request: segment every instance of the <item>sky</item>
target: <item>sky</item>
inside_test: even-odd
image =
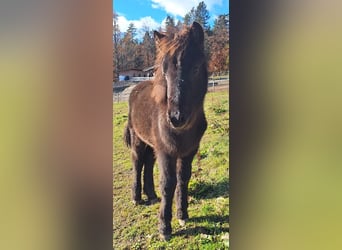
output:
[[[185,14],[189,12],[193,6],[196,8],[199,2],[204,1],[202,0],[113,0],[113,6],[114,10],[118,15],[118,21],[120,29],[123,33],[127,30],[129,23],[133,22],[138,31],[138,36],[144,34],[138,30],[146,26],[153,30],[163,26],[166,16],[168,15],[172,16],[176,20],[182,20]],[[211,17],[209,23],[212,25],[216,17],[221,14],[225,14],[229,13],[229,0],[204,0]]]

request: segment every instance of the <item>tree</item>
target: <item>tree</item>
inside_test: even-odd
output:
[[[215,34],[219,34],[220,32],[224,32],[224,35],[228,35],[229,27],[229,15],[227,14],[223,14],[225,15],[219,15],[215,21],[214,23],[213,32]]]
[[[196,8],[194,7],[184,16],[183,23],[178,19],[177,24],[172,16],[167,16],[165,22],[165,30],[172,33],[181,30],[183,25],[191,25],[193,21],[197,21],[204,27],[205,31],[204,37],[205,53],[208,60],[208,68],[210,73],[222,73],[228,71],[229,63],[229,14],[220,15],[217,17],[212,28],[210,28],[209,23],[210,15],[204,2],[200,2]],[[126,32],[121,32],[117,22],[118,17],[116,13],[113,13],[113,41],[114,45],[113,60],[113,70],[114,80],[118,80],[119,71],[131,68],[140,68],[140,69],[152,66],[155,60],[155,45],[152,32],[146,23],[143,27],[144,35],[141,41],[136,40],[137,30],[133,23],[130,23]],[[158,31],[162,31],[160,27]]]
[[[141,44],[143,57],[143,67],[149,67],[153,65],[155,60],[155,46],[153,37],[151,33],[151,32],[146,31]]]
[[[140,64],[140,60],[136,59],[138,50],[137,49],[138,42],[135,38],[136,34],[136,29],[133,23],[130,23],[128,28],[122,40],[121,47],[122,54],[121,55],[121,62],[122,60],[121,70],[124,69],[133,68],[137,67],[136,64]]]
[[[192,24],[192,23],[195,19],[195,9],[194,7],[184,16],[183,21],[183,23],[188,26]]]
[[[142,68],[144,65],[144,53],[143,49],[142,44],[137,44],[139,45],[136,45],[134,53],[133,62],[133,67],[136,68]]]
[[[209,63],[209,71],[212,73],[216,73],[227,72],[229,67],[229,18],[228,14],[218,16],[214,23],[213,32],[213,36],[209,40],[211,52]]]
[[[202,0],[195,9],[194,7],[184,16],[183,21],[183,23],[188,26],[192,24],[195,21],[201,24],[203,27],[205,31],[204,38],[204,43],[205,55],[207,59],[209,59],[211,54],[210,49],[211,49],[208,40],[210,33],[211,33],[209,23],[210,15],[206,5]]]
[[[177,29],[175,23],[174,18],[168,15],[166,18],[165,25],[165,29],[167,33],[176,33],[177,31]]]
[[[119,48],[121,39],[121,35],[120,30],[118,24],[118,16],[114,11],[113,16],[113,78],[114,82],[118,80],[119,78]]]
[[[130,23],[128,29],[127,29],[125,37],[132,42],[135,42],[135,38],[137,29],[135,27],[133,23]]]
[[[176,25],[177,30],[180,31],[182,29],[183,25],[181,21],[179,19]]]
[[[199,3],[194,13],[194,21],[195,21],[201,24],[206,31],[209,31],[210,29],[209,23],[208,22],[210,18],[209,11],[207,10],[207,6],[206,5],[203,1]]]

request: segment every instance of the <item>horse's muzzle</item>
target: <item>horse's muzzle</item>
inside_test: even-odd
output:
[[[172,111],[168,113],[169,118],[168,116],[170,122],[173,127],[177,128],[181,127],[185,124],[185,120],[183,115],[177,110],[178,111]]]

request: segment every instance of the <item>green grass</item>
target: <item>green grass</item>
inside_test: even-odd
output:
[[[205,110],[208,123],[208,128],[203,137],[199,151],[193,162],[193,171],[189,186],[189,221],[184,228],[179,225],[174,215],[172,222],[173,233],[170,242],[159,241],[158,232],[158,215],[159,203],[149,206],[134,206],[131,199],[132,170],[129,151],[126,147],[123,140],[123,133],[127,120],[128,102],[113,103],[113,128],[114,132],[113,141],[113,190],[113,218],[114,238],[113,243],[114,249],[229,249],[229,198],[228,194],[229,182],[228,134],[229,130],[228,125],[229,116],[228,97],[228,91],[222,91],[207,94],[205,102]],[[159,188],[159,173],[157,165],[154,172],[157,195],[160,197]],[[175,205],[173,211],[175,216]]]

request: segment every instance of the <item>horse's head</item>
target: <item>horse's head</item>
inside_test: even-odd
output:
[[[180,129],[186,127],[191,121],[197,111],[203,107],[203,102],[207,87],[207,66],[204,53],[204,33],[200,24],[195,22],[189,27],[177,34],[173,35],[161,34],[155,30],[154,35],[158,51],[157,60],[158,68],[156,74],[160,75],[159,79],[166,89],[164,97],[167,103],[167,119],[173,128]]]

